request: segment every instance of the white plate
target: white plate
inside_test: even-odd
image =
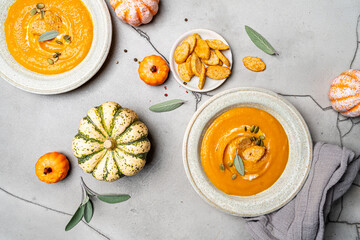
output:
[[[93,31],[93,40],[91,48],[87,56],[78,66],[67,72],[55,75],[44,75],[33,72],[23,67],[13,58],[8,50],[6,43],[4,29],[4,23],[6,19],[8,10],[7,10],[16,0],[4,0],[0,2],[0,76],[14,86],[26,91],[39,94],[56,94],[66,92],[74,89],[80,86],[90,79],[100,68],[104,62],[108,54],[111,43],[112,35],[112,29],[111,20],[108,9],[104,1],[94,0],[82,0],[87,7],[92,17],[94,27]]]
[[[230,50],[221,51],[230,62],[230,70],[232,67],[232,58],[231,47],[223,37],[215,32],[210,30],[204,29],[195,29],[185,33],[176,40],[171,50],[170,55],[170,67],[173,75],[179,84],[185,88],[192,91],[199,92],[207,92],[215,89],[222,85],[226,80],[226,79],[221,80],[217,80],[211,79],[207,77],[203,89],[198,88],[199,77],[195,76],[188,82],[186,82],[186,86],[183,81],[178,73],[178,65],[174,59],[174,53],[177,46],[184,40],[189,36],[195,33],[198,33],[202,39],[217,39],[222,41],[229,46],[230,46]]]
[[[188,126],[185,135],[183,143],[183,158],[185,170],[188,178],[193,187],[200,196],[209,204],[221,210],[233,215],[248,217],[266,214],[276,210],[288,203],[297,193],[300,190],[306,179],[309,171],[312,159],[312,140],[307,126],[304,120],[298,111],[286,100],[275,93],[268,90],[256,88],[239,88],[229,90],[216,95],[203,104],[201,108],[195,113]],[[255,195],[243,197],[238,196],[228,195],[216,188],[210,181],[203,170],[200,157],[200,149],[203,136],[206,130],[216,117],[228,110],[239,106],[246,106],[258,108],[266,111],[275,117],[282,125],[288,137],[289,143],[289,155],[288,162],[284,171],[278,180],[268,189]]]

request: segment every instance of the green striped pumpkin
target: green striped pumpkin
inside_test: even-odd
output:
[[[79,165],[86,173],[91,173],[97,180],[114,181],[124,176],[131,176],[136,174],[144,167],[147,153],[150,149],[150,142],[147,137],[148,130],[145,124],[139,120],[137,114],[133,111],[129,109],[123,108],[118,104],[114,102],[106,102],[100,106],[92,108],[88,111],[87,116],[81,119],[78,134],[73,138],[72,147],[73,154],[78,158]]]

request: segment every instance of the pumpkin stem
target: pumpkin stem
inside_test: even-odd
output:
[[[50,167],[46,167],[45,169],[44,167],[44,173],[45,175],[52,172],[52,169]]]
[[[115,146],[115,143],[113,139],[110,138],[106,140],[105,139],[104,146],[107,150],[108,149],[112,150]]]
[[[152,71],[153,73],[157,71],[157,68],[154,64],[150,69],[151,73]]]

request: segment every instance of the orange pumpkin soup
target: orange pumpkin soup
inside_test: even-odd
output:
[[[265,111],[256,108],[248,107],[240,107],[229,110],[215,119],[207,129],[202,141],[201,150],[201,159],[203,168],[210,181],[220,190],[227,194],[241,196],[248,196],[257,194],[267,189],[276,182],[281,175],[285,168],[288,160],[289,148],[288,138],[281,124],[270,114]],[[244,175],[241,175],[235,166],[234,160],[237,153],[243,163]]]
[[[9,51],[16,61],[24,67],[34,72],[46,75],[63,73],[72,69],[80,63],[87,55],[91,47],[93,39],[93,25],[91,16],[87,8],[81,0],[17,0],[9,9],[5,24],[5,34],[7,45]],[[58,35],[52,39],[44,41],[39,41],[39,37],[44,33],[52,30],[58,31]]]

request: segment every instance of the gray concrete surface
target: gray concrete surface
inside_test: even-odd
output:
[[[182,162],[181,148],[183,135],[187,124],[195,110],[197,101],[201,105],[209,96],[190,93],[180,87],[171,75],[163,86],[153,87],[145,85],[139,78],[137,72],[138,65],[133,59],[156,53],[149,43],[139,33],[129,26],[120,22],[112,12],[114,35],[109,57],[97,75],[83,86],[71,92],[53,96],[34,95],[17,89],[3,80],[0,81],[0,154],[0,239],[201,239],[251,239],[241,218],[227,215],[209,206],[198,197],[186,178]],[[160,11],[152,23],[141,27],[158,50],[167,57],[173,42],[184,32],[196,28],[207,28],[220,33],[231,44],[234,60],[233,73],[224,85],[209,94],[214,94],[233,87],[252,86],[267,88],[280,93],[301,96],[297,97],[285,97],[294,104],[303,115],[309,126],[314,140],[342,144],[360,153],[359,142],[360,126],[350,120],[339,118],[335,112],[326,108],[330,105],[326,94],[333,78],[349,67],[354,57],[353,68],[360,68],[360,53],[356,53],[357,41],[356,35],[360,32],[356,27],[360,13],[360,2],[356,0],[334,1],[325,0],[313,1],[308,0],[294,1],[260,1],[230,0],[226,1],[204,0],[198,1],[185,0],[181,1],[161,1]],[[153,146],[151,157],[144,170],[136,176],[109,183],[97,181],[91,175],[83,173],[71,151],[71,139],[76,133],[79,122],[89,108],[110,100],[117,102],[136,111],[150,129]],[[360,225],[359,180],[354,185],[341,201],[334,207],[326,233],[326,239],[356,239]],[[128,193],[133,197],[128,201],[114,206],[94,201],[95,211],[93,219],[89,225],[82,222],[68,233],[63,229],[81,200],[80,175],[93,190],[103,193]],[[34,174],[34,164],[41,155],[51,151],[58,151],[67,155],[71,163],[71,172],[65,180],[51,185],[40,182]],[[264,35],[281,54],[277,57],[266,55],[254,46],[244,31],[245,23]],[[185,105],[173,112],[159,114],[150,112],[147,108],[152,104],[172,98],[180,98],[188,101]],[[258,73],[251,72],[243,67],[241,59],[248,55],[261,57],[267,65],[266,71]],[[341,137],[337,128],[338,123]]]

